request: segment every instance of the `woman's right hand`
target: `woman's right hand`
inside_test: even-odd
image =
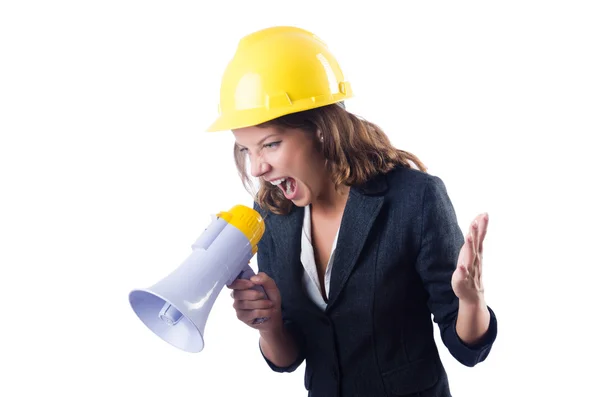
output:
[[[260,272],[256,275],[251,277],[250,280],[242,279],[237,279],[227,287],[232,289],[231,297],[234,299],[233,306],[236,311],[237,318],[249,326],[262,332],[268,332],[280,330],[282,328],[281,299],[279,291],[273,279],[263,272]],[[268,318],[266,322],[254,324],[253,321],[257,318]],[[259,291],[253,288],[259,285],[262,286],[265,292]]]

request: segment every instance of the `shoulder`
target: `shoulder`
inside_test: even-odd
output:
[[[357,190],[362,194],[380,196],[383,198],[384,206],[387,210],[388,215],[392,217],[397,216],[403,219],[412,219],[412,216],[421,216],[425,211],[429,211],[432,207],[445,206],[451,205],[446,186],[442,179],[438,176],[421,171],[417,169],[398,166],[387,173],[379,175],[367,183],[367,188],[363,190]]]
[[[386,179],[388,184],[388,190],[386,194],[386,200],[393,212],[400,213],[402,217],[407,217],[410,213],[420,219],[427,215],[436,219],[436,223],[441,223],[445,219],[456,219],[455,210],[447,186],[441,177],[414,169],[402,168],[404,169],[396,169],[386,175]]]
[[[440,177],[425,172],[417,169],[398,166],[384,174],[379,174],[364,184],[357,187],[359,191],[365,194],[382,194],[386,196],[395,198],[422,197],[428,191],[440,189],[445,189],[444,183]]]
[[[417,169],[404,167],[399,167],[393,168],[393,170],[386,174],[387,179],[391,184],[392,187],[397,187],[402,184],[410,186],[423,188],[429,186],[434,186],[440,183],[443,183],[440,177]]]

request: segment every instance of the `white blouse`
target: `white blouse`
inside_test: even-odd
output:
[[[311,218],[310,205],[305,207],[301,244],[301,261],[304,268],[303,279],[303,283],[305,291],[309,297],[321,310],[325,310],[327,304],[322,296],[314,253],[311,235]],[[326,296],[329,297],[329,288],[332,262],[334,257],[339,231],[339,227],[334,240],[334,241],[324,277],[325,289]]]

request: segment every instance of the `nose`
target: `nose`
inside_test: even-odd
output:
[[[261,157],[257,156],[258,157],[250,159],[251,165],[251,175],[254,177],[259,177],[263,175],[269,171],[271,167],[268,163],[264,161]]]

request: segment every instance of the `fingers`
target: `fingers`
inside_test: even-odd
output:
[[[237,310],[236,312],[238,320],[239,320],[255,328],[262,328],[261,325],[263,324],[253,324],[253,321],[258,318],[270,318],[273,314],[273,309],[257,309],[255,310]]]
[[[483,241],[486,235],[489,218],[488,214],[485,213],[478,216],[471,225],[470,232],[467,238],[470,247],[469,251],[470,251],[469,271],[477,289],[480,289],[481,279]]]
[[[470,273],[473,274],[473,268],[477,266],[480,258],[480,250],[482,239],[485,235],[485,231],[487,224],[483,221],[483,217],[480,215],[473,220],[470,225],[465,237],[465,243],[461,251],[459,261],[459,265],[461,264],[465,266]]]
[[[236,300],[245,300],[254,301],[263,299],[267,299],[267,296],[262,292],[258,291],[254,289],[246,289],[242,290],[233,290],[230,295]]]
[[[262,285],[265,290],[270,289],[277,288],[275,283],[273,279],[263,272],[259,272],[259,273],[255,275],[250,278],[250,281],[256,284]]]
[[[463,265],[459,265],[456,271],[455,272],[456,278],[457,276],[459,280],[464,280],[468,278],[469,272],[467,266]]]
[[[452,279],[452,285],[459,298],[461,293],[456,291],[464,287],[476,290],[478,293],[483,292],[482,273],[482,257],[483,241],[486,236],[489,218],[488,213],[484,213],[477,216],[470,225],[465,237],[465,241],[459,253],[457,268],[454,273]]]
[[[253,328],[258,329],[264,329],[272,326],[278,322],[269,321],[254,323],[255,319],[265,318],[267,319],[280,318],[280,294],[275,281],[262,271],[251,277],[250,280],[244,279],[238,279],[227,286],[232,290],[231,295],[234,300],[233,305],[238,319]]]
[[[486,212],[480,216],[479,225],[479,242],[478,249],[480,254],[482,253],[483,249],[483,242],[485,238],[489,221],[489,216]]]
[[[261,285],[265,292],[269,300],[273,301],[277,304],[279,304],[281,299],[279,290],[274,280],[265,273],[260,271],[258,274],[250,278],[252,282],[258,285]]]
[[[233,306],[236,312],[237,318],[241,321],[254,328],[259,328],[268,327],[268,324],[254,323],[253,321],[258,318],[270,318],[275,314],[279,304],[280,297],[279,292],[275,283],[269,276],[262,272],[260,272],[249,280],[243,279],[237,279],[227,287],[231,289],[231,297],[234,299]],[[276,299],[272,300],[271,296]]]
[[[234,300],[233,307],[238,311],[249,311],[269,309],[273,307],[274,305],[272,301],[264,299],[259,300]]]
[[[234,290],[244,290],[252,288],[255,284],[252,282],[248,280],[244,279],[236,279],[234,282],[229,285],[227,285],[227,288]]]
[[[478,253],[479,245],[479,224],[477,219],[473,222],[472,222],[469,235],[467,239],[469,243],[470,247],[470,250],[472,254],[472,259],[475,260]]]
[[[472,271],[473,263],[474,265],[476,255],[475,248],[475,240],[474,235],[476,235],[476,225],[474,221],[470,226],[468,231],[465,237],[465,242],[461,250],[459,261],[459,265],[465,266],[468,271]]]
[[[486,212],[477,216],[470,226],[469,234],[471,235],[471,239],[467,238],[470,244],[472,240],[473,245],[472,252],[477,256],[481,256],[483,249],[483,242],[485,238],[489,221],[489,216]]]
[[[241,321],[255,328],[262,324],[253,324],[254,319],[263,317],[267,318],[272,316],[276,307],[275,303],[267,298],[266,294],[263,293],[254,289],[234,289],[231,293],[231,295],[234,299],[233,306],[236,312],[237,318]]]

